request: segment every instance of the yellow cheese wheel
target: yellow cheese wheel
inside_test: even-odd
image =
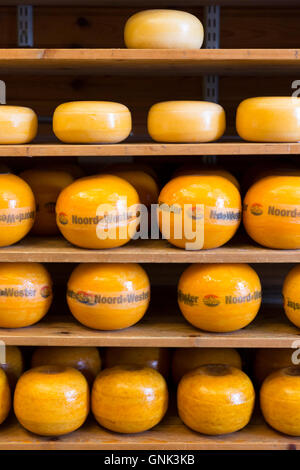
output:
[[[148,277],[143,268],[137,264],[132,263],[124,264],[99,264],[98,263],[80,264],[73,272],[68,282],[67,297],[67,302],[72,313],[78,321],[91,328],[103,330],[115,330],[129,327],[139,321],[144,315],[148,307],[150,298],[150,285]]]
[[[65,367],[70,367],[79,370],[85,377],[90,385],[101,370],[101,358],[98,349],[95,347],[73,347],[69,346],[63,347],[64,346],[58,347],[51,346],[49,347],[40,347],[35,350],[32,356],[31,364],[32,368],[45,365],[55,365]]]
[[[33,225],[35,217],[35,202],[33,192],[27,183],[17,176],[10,174],[0,174],[0,247],[11,245],[21,240],[29,232]]]
[[[16,106],[0,105],[0,144],[23,144],[31,142],[36,137],[38,126],[38,121],[36,113],[31,109],[26,107]]]
[[[242,363],[240,355],[237,350],[230,348],[180,348],[175,350],[172,360],[172,374],[174,382],[178,383],[185,374],[201,366],[211,364],[226,364],[241,369],[242,367]]]
[[[123,433],[136,433],[145,431],[153,427],[161,421],[165,414],[168,404],[168,392],[165,379],[155,369],[130,365],[126,366],[124,365],[106,369],[98,375],[93,385],[91,403],[93,414],[100,425],[112,431]]]
[[[0,368],[0,425],[5,420],[9,413],[11,406],[11,393],[7,376],[4,371]]]
[[[284,308],[286,314],[290,321],[300,329],[300,265],[296,265],[288,274],[285,279],[282,292],[283,296]]]
[[[294,366],[278,370],[266,378],[260,390],[260,404],[263,415],[268,424],[280,432],[293,436],[300,436],[300,368]]]
[[[262,245],[270,248],[283,249],[295,249],[300,248],[300,175],[282,175],[269,176],[262,178],[249,188],[244,200],[243,219],[244,226],[247,232],[253,240]]]
[[[234,184],[239,191],[240,189],[240,185],[238,181],[234,175],[228,171],[222,168],[213,166],[212,168],[208,168],[204,166],[196,165],[184,165],[180,167],[173,173],[172,178],[180,176],[193,175],[210,175],[221,176],[226,178]]]
[[[105,367],[109,368],[120,365],[126,365],[130,364],[153,368],[159,372],[166,378],[168,377],[170,365],[170,354],[168,348],[148,347],[115,347],[106,349],[104,358],[105,362]]]
[[[36,263],[0,263],[0,328],[18,328],[32,325],[45,316],[50,307],[52,300],[52,282],[49,274],[43,265]]]
[[[77,369],[49,365],[34,368],[24,373],[19,380],[16,387],[14,397],[14,410],[17,418],[22,426],[34,433],[46,436],[57,436],[69,433],[79,428],[84,422],[89,412],[89,389],[88,384],[84,376]]]
[[[217,332],[227,332],[237,330],[246,326],[254,319],[258,312],[261,304],[261,286],[259,278],[255,271],[249,265],[243,264],[193,264],[186,269],[179,280],[178,289],[178,302],[180,309],[186,320],[196,327],[206,331]]]
[[[179,143],[190,142],[209,142],[217,140],[224,134],[226,125],[224,108],[216,103],[201,101],[168,101],[154,104],[150,109],[148,115],[148,132],[152,139],[159,142],[175,142]]]
[[[185,375],[181,380],[178,387],[177,400],[179,416],[188,427],[203,434],[214,435],[231,433],[239,430],[246,426],[250,420],[254,405],[255,395],[253,386],[248,376],[239,369],[226,365],[218,364],[220,365],[206,365],[192,371]]]
[[[53,117],[53,129],[54,133],[58,139],[65,143],[77,143],[81,144],[98,143],[117,143],[126,139],[130,134],[132,125],[130,110],[124,105],[119,103],[102,101],[81,101],[75,102],[64,103],[58,106],[55,111]]]
[[[253,370],[254,376],[258,384],[261,384],[265,379],[268,376],[272,373],[282,368],[293,366],[292,360],[292,356],[296,349],[286,348],[263,348],[256,351]]]
[[[127,48],[144,49],[150,48],[157,49],[199,49],[202,45],[204,37],[203,25],[197,17],[189,13],[183,11],[171,10],[155,9],[153,10],[147,10],[139,12],[130,17],[126,23],[124,33],[125,44]]]
[[[236,128],[240,137],[247,141],[266,142],[296,142],[300,140],[300,99],[295,97],[290,97],[264,97],[250,98],[242,101],[238,107],[236,117]]]
[[[66,239],[75,245],[85,248],[92,248],[96,249],[117,247],[125,244],[135,235],[138,223],[137,212],[133,206],[139,204],[139,197],[133,186],[125,180],[117,176],[103,174],[79,179],[61,191],[56,206],[56,218],[58,227]]]
[[[0,366],[5,372],[8,378],[9,384],[12,390],[16,386],[17,381],[22,374],[24,370],[24,362],[22,353],[20,349],[16,346],[5,346],[5,363],[0,362]]]
[[[74,178],[68,173],[64,171],[60,171],[45,169],[33,169],[22,172],[20,175],[30,186],[34,193],[36,204],[36,216],[34,225],[32,229],[33,234],[47,236],[56,235],[59,231],[56,222],[55,207],[58,196],[62,190],[73,182]]]
[[[196,242],[197,237],[191,238],[194,233],[199,235],[199,229],[196,225],[200,224],[204,234],[203,249],[215,248],[223,245],[232,238],[239,226],[241,215],[241,200],[239,192],[235,186],[228,179],[218,175],[208,174],[200,175],[193,175],[181,176],[174,178],[165,185],[159,196],[159,224],[162,234],[173,244],[181,248],[188,248],[188,243],[192,244]],[[204,215],[200,207],[196,205],[203,205]],[[170,224],[167,218],[170,216]]]

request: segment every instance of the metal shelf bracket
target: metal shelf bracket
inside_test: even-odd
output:
[[[17,16],[18,38],[18,47],[33,47],[34,42],[33,37],[33,7],[29,5],[19,5],[17,8]]]

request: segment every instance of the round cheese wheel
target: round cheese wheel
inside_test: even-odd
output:
[[[52,282],[49,274],[43,265],[36,263],[14,263],[0,263],[0,328],[18,328],[32,325],[45,316],[50,307],[52,300]]]
[[[300,368],[294,366],[278,370],[266,378],[260,390],[260,403],[262,414],[269,425],[278,431],[293,436],[300,436]]]
[[[177,247],[189,249],[197,249],[201,248],[208,249],[221,246],[231,239],[239,227],[241,215],[241,199],[238,189],[228,179],[221,176],[210,174],[200,174],[175,177],[165,185],[159,196],[158,216],[160,229],[165,238]],[[200,235],[205,236],[201,244]]]
[[[81,144],[98,143],[118,143],[126,139],[130,134],[132,125],[130,110],[124,105],[119,103],[102,101],[82,101],[65,103],[58,106],[55,111],[53,117],[53,129],[54,133],[58,139],[65,143],[77,143]]]
[[[32,232],[37,235],[49,236],[56,235],[59,231],[56,222],[55,207],[58,196],[62,190],[73,182],[74,178],[67,172],[63,171],[34,169],[24,171],[19,176],[26,181],[30,186],[34,194],[36,203],[36,216]]]
[[[295,97],[259,97],[247,99],[241,102],[237,109],[236,120],[236,128],[239,135],[243,140],[258,142],[296,142],[300,140],[300,99]]]
[[[150,285],[148,277],[143,268],[137,264],[129,263],[131,264],[96,264],[98,263],[80,264],[73,272],[68,282],[67,297],[67,302],[72,313],[78,321],[91,328],[103,330],[115,330],[129,327],[138,322],[144,315],[148,307],[150,298]]]
[[[34,433],[45,436],[57,436],[69,433],[79,428],[85,421],[89,412],[89,389],[88,384],[84,376],[77,369],[46,365],[32,369],[24,373],[19,380],[16,387],[14,397],[14,410],[17,418],[22,426]]]
[[[201,366],[211,364],[226,364],[241,369],[242,367],[242,363],[240,355],[237,350],[230,348],[179,348],[175,350],[172,360],[172,374],[174,382],[178,383],[185,374]]]
[[[53,365],[65,367],[70,367],[79,370],[85,377],[90,385],[101,370],[101,358],[98,349],[95,347],[73,347],[69,346],[63,347],[64,346],[58,347],[51,346],[49,347],[40,347],[35,350],[32,356],[31,364],[32,368],[45,365]]]
[[[12,390],[16,386],[17,381],[22,374],[24,370],[24,362],[22,353],[19,347],[15,346],[5,346],[5,363],[0,362],[0,366],[5,372],[8,378],[9,384]]]
[[[300,248],[300,175],[285,175],[283,174],[261,178],[255,184],[251,186],[246,195],[244,201],[243,220],[244,226],[247,232],[253,240],[262,245],[270,248],[283,249],[295,249]]]
[[[253,370],[254,376],[258,384],[262,384],[266,377],[272,373],[280,369],[288,367],[293,366],[292,360],[292,356],[295,350],[290,348],[264,348],[256,350]]]
[[[139,204],[139,197],[133,186],[125,180],[117,176],[103,174],[79,179],[61,191],[56,206],[56,218],[58,227],[66,239],[75,245],[85,248],[92,248],[96,249],[117,247],[125,244],[135,235],[138,225],[137,210],[135,206]]]
[[[21,240],[31,229],[33,225],[35,217],[35,201],[33,193],[31,189],[27,183],[19,177],[12,174],[0,174],[0,247],[11,245]]]
[[[23,144],[31,142],[36,137],[38,126],[38,119],[36,113],[31,109],[26,107],[16,106],[0,105],[0,144]]]
[[[166,378],[168,377],[170,364],[170,354],[168,348],[148,347],[114,347],[105,349],[105,367],[109,368],[120,365],[126,365],[130,364],[153,368],[159,372]]]
[[[217,332],[227,332],[237,330],[246,326],[254,319],[258,312],[261,304],[261,286],[259,278],[255,271],[249,265],[243,264],[193,264],[186,269],[179,280],[178,289],[178,302],[180,309],[186,320],[196,327],[206,331]]]
[[[282,293],[283,295],[284,309],[287,316],[291,322],[299,328],[300,328],[300,265],[297,265],[289,272],[284,281]]]
[[[153,10],[147,10],[139,12],[130,17],[126,23],[124,33],[125,44],[127,48],[144,49],[150,48],[157,49],[199,49],[202,45],[204,37],[204,32],[202,24],[197,17],[187,12],[174,10],[155,9]]]
[[[192,142],[209,142],[217,140],[224,134],[226,125],[224,108],[216,103],[201,101],[168,101],[154,104],[150,109],[148,115],[148,132],[152,139],[159,142],[173,142],[177,143]]]
[[[145,431],[153,427],[161,421],[166,412],[168,404],[168,393],[166,381],[157,371],[151,368],[131,365],[126,366],[124,365],[106,369],[99,374],[94,383],[92,391],[91,405],[93,414],[100,425],[112,431],[123,433],[136,433]]]
[[[239,369],[223,364],[217,365],[205,365],[186,374],[181,380],[178,387],[177,400],[179,416],[186,425],[195,431],[210,435],[214,435],[231,433],[239,430],[247,425],[251,417],[254,406],[255,394],[253,386],[251,381],[247,375]]]
[[[0,370],[0,395],[1,399],[0,404],[0,424],[4,422],[8,415],[11,407],[11,393],[7,376],[5,372],[1,369]]]

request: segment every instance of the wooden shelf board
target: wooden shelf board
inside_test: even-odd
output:
[[[37,143],[21,145],[0,145],[0,157],[64,157],[117,156],[190,156],[213,155],[229,155],[233,156],[248,155],[296,155],[300,154],[300,143],[252,143],[239,141],[237,142],[224,142],[191,144],[159,143],[152,142],[140,143],[100,144],[80,145],[82,144],[65,144],[57,143],[43,144]]]
[[[168,74],[195,75],[213,73],[224,75],[244,74],[248,75],[262,73],[290,74],[300,70],[300,49],[208,49],[192,50],[148,49],[125,49],[0,49],[0,62],[1,74],[12,73],[35,73],[40,72],[69,74],[74,71],[80,71],[80,75],[93,73],[108,74],[135,74],[139,73],[144,75],[155,74]]]
[[[223,263],[227,262],[238,263],[293,263],[300,262],[300,250],[277,250],[265,248],[248,241],[240,241],[238,237],[224,246],[216,249],[195,251],[187,251],[174,247],[165,240],[143,240],[131,241],[123,247],[104,250],[91,250],[78,248],[72,245],[62,238],[32,237],[28,236],[18,244],[0,249],[0,262],[54,262],[58,263],[65,262],[75,263],[88,262],[128,262],[151,263]]]
[[[86,346],[109,347],[221,347],[248,348],[291,348],[294,341],[299,339],[299,330],[289,322],[284,313],[282,307],[276,307],[262,308],[253,322],[244,329],[230,333],[211,333],[200,331],[185,321],[176,304],[176,288],[168,306],[164,301],[159,307],[151,308],[139,323],[127,329],[116,331],[101,331],[89,329],[78,322],[69,314],[58,316],[49,314],[42,321],[30,327],[15,329],[0,329],[0,340],[4,341],[6,345],[31,346]]]
[[[177,7],[193,7],[191,6],[199,7],[199,0],[151,0],[151,2],[148,0],[1,0],[1,4],[7,6],[18,5],[22,4],[23,5],[50,6],[73,6],[77,5],[92,6],[106,6],[113,7],[117,6],[126,7],[141,7],[139,8],[148,7],[168,7],[172,8]],[[223,6],[298,6],[298,0],[218,0],[217,4]],[[216,4],[216,0],[202,0],[200,5],[214,5]]]
[[[54,437],[43,437],[35,435],[27,431],[12,417],[0,427],[0,450],[127,450],[247,450],[292,450],[300,449],[300,438],[286,436],[271,429],[260,416],[254,417],[247,427],[240,431],[228,435],[216,436],[208,436],[197,433],[187,428],[176,415],[166,417],[161,423],[149,431],[139,434],[119,434],[108,431],[101,427],[91,418],[78,430],[66,436]]]

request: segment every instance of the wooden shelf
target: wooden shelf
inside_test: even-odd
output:
[[[83,145],[77,144],[62,144],[58,143],[48,144],[4,145],[0,145],[0,157],[60,157],[119,156],[190,156],[213,155],[229,155],[233,156],[248,155],[296,155],[300,154],[300,143],[251,143],[239,141],[237,142],[221,142],[196,144],[177,144],[173,143],[169,144],[152,142],[142,143],[98,144]]]
[[[78,322],[69,314],[59,316],[50,314],[37,324],[27,328],[11,329],[0,328],[0,340],[4,341],[6,345],[31,346],[86,346],[109,347],[221,347],[248,348],[291,348],[294,341],[299,339],[299,330],[288,321],[282,308],[278,306],[274,307],[262,308],[253,322],[244,329],[230,333],[209,333],[198,330],[184,320],[176,304],[176,289],[174,289],[173,296],[167,305],[165,300],[159,307],[151,308],[140,322],[133,327],[118,331],[101,331],[89,329]]]
[[[82,428],[68,435],[59,437],[43,437],[35,435],[27,431],[12,417],[0,427],[0,450],[134,450],[258,450],[293,450],[300,449],[300,438],[286,436],[271,429],[260,416],[254,417],[247,427],[238,432],[221,436],[207,436],[194,432],[186,427],[176,415],[166,417],[160,424],[145,433],[124,435],[111,432],[102,428],[90,417]]]
[[[61,73],[66,74],[75,72],[81,75],[94,73],[105,74],[140,74],[145,75],[160,74],[198,75],[212,73],[217,73],[221,75],[247,75],[268,74],[290,75],[300,70],[300,49],[210,49],[188,50],[152,49],[127,49],[0,49],[0,62],[1,74],[14,73],[30,74],[37,73]]]
[[[91,262],[127,262],[150,263],[234,263],[293,263],[300,262],[300,250],[277,250],[265,248],[248,241],[241,241],[237,238],[222,247],[216,249],[197,251],[187,251],[174,247],[165,240],[142,240],[132,241],[123,247],[104,250],[91,250],[78,248],[72,245],[62,238],[32,237],[28,236],[18,244],[0,249],[0,262],[34,262],[57,263],[68,262],[72,263]]]
[[[183,7],[187,8],[193,6],[199,7],[199,0],[118,0],[2,0],[3,5],[21,5],[52,6],[70,6],[81,5],[86,7],[90,6],[129,7],[138,7],[142,8],[147,7],[168,7],[172,8],[179,7]],[[223,6],[299,6],[298,0],[218,0],[217,4]],[[201,0],[201,5],[214,5],[216,4],[216,0]]]

